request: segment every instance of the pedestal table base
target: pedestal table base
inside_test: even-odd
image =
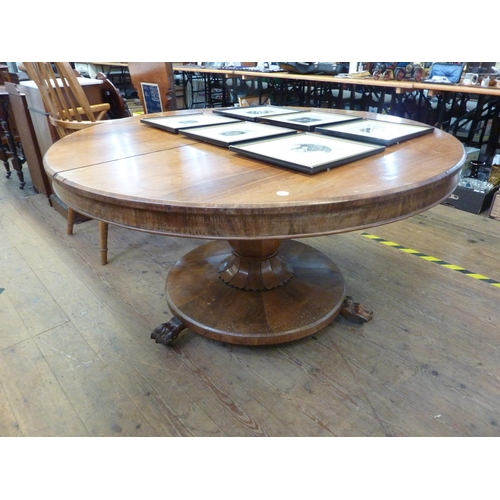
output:
[[[172,269],[167,277],[166,292],[168,305],[174,316],[170,321],[159,326],[150,336],[160,343],[169,344],[185,328],[212,339],[235,344],[254,345],[276,344],[299,339],[321,330],[337,316],[345,304],[344,281],[340,270],[326,255],[308,245],[292,240],[287,240],[276,244],[263,241],[263,255],[256,256],[256,242],[232,242],[216,241],[202,245],[184,256]],[[355,321],[364,322],[371,318],[371,313],[349,299],[349,309]],[[278,277],[275,281],[279,284],[267,290],[265,282],[271,282],[270,274],[274,275],[270,262],[274,262]],[[255,286],[259,274],[264,275],[263,284]],[[247,290],[243,281],[244,275],[248,275]],[[239,289],[227,283],[233,281],[239,284]],[[234,279],[228,279],[228,273],[235,275]],[[249,268],[261,270],[252,272]]]

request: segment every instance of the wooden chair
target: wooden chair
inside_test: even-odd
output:
[[[102,100],[110,105],[110,109],[107,114],[108,119],[118,119],[132,116],[127,104],[119,90],[115,86],[107,77],[104,73],[100,72],[96,74],[96,79],[101,80],[102,82]]]
[[[51,63],[47,62],[22,62],[27,75],[36,83],[49,114],[49,121],[56,129],[60,138],[64,137],[75,131],[99,124],[103,119],[110,108],[110,103],[104,103],[91,105],[88,100],[74,70],[68,62]],[[99,220],[99,226],[101,257],[101,265],[107,264],[108,223]],[[72,235],[75,219],[75,211],[68,206],[67,227],[67,234]]]

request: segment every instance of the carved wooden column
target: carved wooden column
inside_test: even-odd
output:
[[[293,276],[293,270],[291,265],[279,252],[281,240],[254,240],[250,241],[240,240],[230,240],[229,243],[234,252],[222,263],[219,269],[219,275],[222,280],[229,285],[240,289],[251,290],[268,290],[284,284]]]

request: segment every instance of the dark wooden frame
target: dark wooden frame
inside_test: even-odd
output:
[[[305,131],[314,131],[317,127],[329,124],[350,122],[351,121],[359,121],[361,117],[338,113],[324,112],[313,110],[299,112],[291,116],[287,115],[280,115],[273,117],[264,117],[258,120],[267,123],[292,128]],[[304,121],[297,121],[302,119]]]
[[[258,123],[246,121],[240,121],[235,123],[189,129],[180,130],[180,133],[188,137],[219,146],[224,146],[228,147],[232,145],[274,137],[280,137],[297,133],[291,129],[262,123]],[[237,135],[221,136],[225,131],[234,132],[242,131],[242,135]],[[250,135],[246,134],[243,129],[249,129]],[[211,132],[219,132],[219,136],[214,136]]]
[[[171,116],[158,116],[141,118],[141,123],[173,133],[178,133],[180,129],[185,129],[226,124],[240,121],[233,118],[218,116],[211,113],[187,113]],[[187,121],[191,118],[192,119],[192,123],[180,123],[180,120]],[[199,123],[195,119],[200,119],[203,115],[204,118]]]
[[[264,105],[260,106],[253,106],[237,108],[214,108],[213,112],[220,115],[251,121],[260,121],[263,117],[272,115],[274,116],[300,112],[296,109],[269,105]]]
[[[376,154],[381,153],[385,150],[384,146],[347,140],[309,132],[303,132],[296,135],[251,142],[239,145],[230,146],[230,150],[252,158],[295,170],[312,174],[320,172],[365,158]],[[309,167],[305,162],[300,161],[300,152],[297,152],[297,160],[284,159],[284,154],[280,155],[279,148],[283,146],[292,139],[297,146],[308,145],[333,148],[329,159],[324,161],[320,161]],[[344,155],[335,154],[335,145],[339,146],[347,144],[354,150],[352,154]],[[258,151],[259,145],[272,145],[274,146],[271,154]],[[306,143],[310,140],[310,144]]]
[[[380,126],[394,129],[396,133],[386,138],[375,135],[372,135],[361,128],[357,130],[346,130],[344,129],[352,124],[343,123],[316,128],[316,131],[326,135],[387,146],[393,145],[408,140],[431,133],[435,128],[427,125],[407,124],[403,124],[381,120],[364,119],[358,121],[352,125],[366,128]]]

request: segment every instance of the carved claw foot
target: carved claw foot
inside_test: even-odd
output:
[[[151,334],[151,339],[154,339],[156,343],[161,343],[165,345],[170,345],[178,336],[180,332],[186,328],[182,321],[178,318],[174,316],[169,322],[162,324],[155,329]]]
[[[348,320],[357,323],[365,323],[371,320],[374,312],[367,309],[359,303],[355,303],[352,297],[346,296],[343,303],[339,314]]]

